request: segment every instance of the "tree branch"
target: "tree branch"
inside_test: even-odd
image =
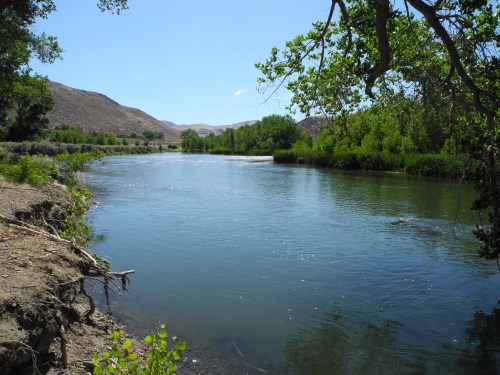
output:
[[[369,70],[369,74],[366,80],[365,94],[374,100],[373,90],[373,86],[377,78],[384,74],[389,68],[391,55],[389,41],[387,33],[387,22],[390,16],[390,9],[388,0],[377,0],[376,13],[376,18],[375,27],[378,40],[378,50],[381,57],[374,67]]]
[[[335,6],[337,3],[341,2],[345,10],[345,5],[342,0],[332,0],[332,2],[329,13],[328,18],[322,31],[319,37],[315,42],[299,59],[294,66],[291,67],[279,82],[276,87],[273,91],[267,98],[264,102],[265,103],[273,96],[290,76],[294,73],[297,68],[299,63],[303,61],[313,50],[317,48],[320,43],[324,43],[324,39],[328,30],[328,29],[333,17]],[[351,41],[351,35],[349,29],[349,36]],[[320,62],[320,67],[322,64]]]
[[[440,38],[448,52],[451,64],[454,66],[458,74],[473,96],[474,104],[477,110],[488,117],[494,116],[493,112],[484,106],[481,99],[481,91],[472,79],[467,73],[464,68],[458,51],[455,44],[447,31],[441,23],[435,8],[428,5],[421,0],[407,0],[412,6],[414,8],[423,15],[427,22]]]

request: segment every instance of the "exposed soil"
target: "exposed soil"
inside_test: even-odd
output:
[[[112,318],[97,311],[88,318],[86,313],[91,309],[88,299],[80,293],[80,284],[78,280],[87,275],[91,266],[90,261],[68,244],[35,232],[54,233],[64,230],[64,222],[67,206],[71,203],[64,186],[56,184],[40,189],[27,185],[11,183],[0,177],[0,375],[21,374],[63,374],[80,375],[92,373],[91,360],[93,356],[101,354],[110,348],[108,334],[117,327]],[[267,371],[247,363],[241,352],[229,343],[217,344],[209,340],[205,343],[197,342],[196,346],[189,343],[182,362],[179,366],[178,374],[216,374],[267,373]],[[143,356],[146,350],[140,341],[126,333],[127,338],[131,340],[139,356]]]
[[[42,235],[27,231],[7,223],[7,219],[17,220],[33,226],[34,230],[55,231],[62,229],[67,206],[71,203],[63,186],[54,185],[41,189],[11,183],[0,178],[0,213],[4,218],[0,223],[0,374],[89,374],[90,371],[86,364],[94,355],[105,351],[108,344],[107,336],[114,324],[112,320],[98,313],[93,314],[88,322],[82,318],[89,309],[89,303],[79,292],[79,283],[73,282],[83,276],[89,267],[89,261],[73,251],[70,246]],[[67,366],[63,368],[61,338],[66,342]]]

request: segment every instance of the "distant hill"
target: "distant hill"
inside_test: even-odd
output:
[[[169,121],[162,121],[162,123],[171,128],[179,131],[183,131],[188,129],[192,129],[202,136],[206,136],[212,133],[215,135],[219,135],[223,133],[230,128],[236,129],[243,126],[255,124],[257,121],[254,120],[241,122],[235,124],[227,125],[215,125],[201,124],[197,124],[185,125],[187,124],[179,125],[175,124]]]
[[[315,136],[319,135],[321,129],[321,125],[328,122],[328,121],[327,117],[321,116],[312,116],[304,119],[298,122],[297,125],[301,127],[308,132],[313,136]]]
[[[148,130],[159,132],[163,132],[165,141],[175,143],[180,142],[180,131],[168,126],[153,117],[138,109],[123,106],[106,96],[102,94],[94,92],[76,89],[54,82],[49,82],[49,87],[53,94],[55,103],[53,110],[48,113],[51,128],[66,125],[77,127],[89,132],[94,131],[113,132],[119,136],[130,136],[133,134],[141,135],[143,131]]]

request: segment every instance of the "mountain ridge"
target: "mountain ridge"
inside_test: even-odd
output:
[[[163,120],[162,119],[162,123],[177,130],[182,131],[189,129],[196,131],[199,135],[206,136],[212,133],[215,135],[219,135],[225,132],[228,128],[236,129],[243,126],[250,126],[256,123],[258,120],[252,120],[239,122],[234,124],[226,125],[219,125],[197,124],[183,124],[179,125],[169,121]]]

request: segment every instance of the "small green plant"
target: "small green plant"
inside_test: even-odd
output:
[[[90,228],[85,222],[85,213],[87,209],[87,203],[92,197],[91,192],[79,182],[77,172],[88,171],[90,167],[96,160],[100,160],[104,157],[104,153],[100,151],[93,152],[66,154],[61,154],[56,157],[59,167],[59,180],[66,185],[73,199],[72,204],[68,206],[67,211],[68,214],[65,219],[66,229],[61,235],[65,238],[70,239],[80,244],[86,244],[90,237]]]
[[[56,160],[59,165],[60,173],[59,180],[70,187],[81,185],[78,179],[77,173],[89,171],[91,166],[95,161],[100,160],[106,155],[101,151],[93,151],[91,152],[73,153],[71,154],[67,153],[56,156]]]
[[[137,354],[132,351],[132,343],[128,340],[124,340],[124,335],[123,331],[117,331],[112,333],[109,337],[112,343],[112,347],[110,351],[104,353],[100,359],[97,355],[91,360],[96,366],[93,371],[93,375],[117,375],[121,374],[134,375],[166,375],[173,374],[177,369],[176,362],[182,358],[182,353],[186,347],[186,342],[180,342],[176,337],[172,337],[175,343],[174,349],[168,351],[167,334],[165,325],[160,323],[155,334],[147,336],[144,340],[149,348],[149,353],[146,355],[145,364],[141,363]]]
[[[70,193],[73,199],[73,203],[67,207],[67,214],[65,220],[66,230],[60,234],[64,238],[70,239],[79,244],[83,244],[87,243],[91,233],[90,228],[85,222],[85,213],[87,209],[87,203],[92,197],[90,191],[82,186],[78,187],[74,186],[70,189]]]

